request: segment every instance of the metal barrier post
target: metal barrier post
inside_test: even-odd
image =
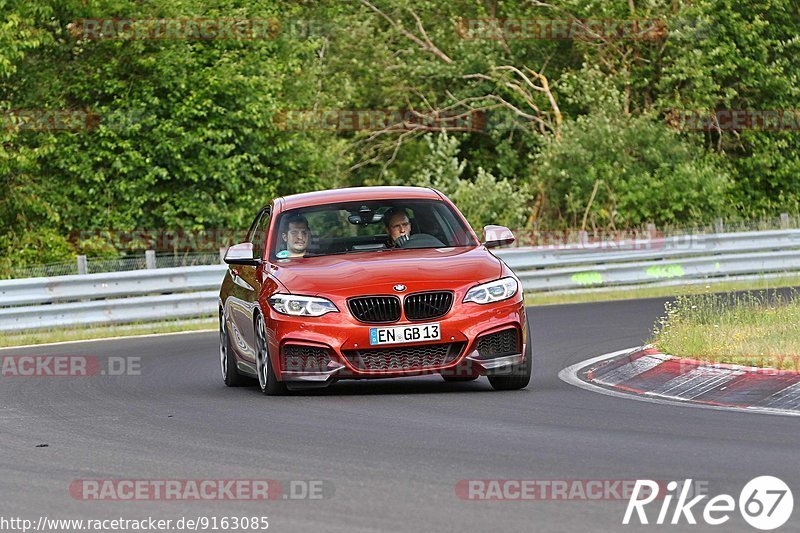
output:
[[[77,258],[78,274],[80,275],[84,275],[88,274],[88,267],[87,256],[83,255],[79,255]]]
[[[145,250],[146,269],[156,269],[156,256],[154,250]]]

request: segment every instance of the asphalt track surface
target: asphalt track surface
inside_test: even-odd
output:
[[[341,382],[326,392],[276,398],[263,397],[256,387],[229,389],[222,384],[218,369],[216,334],[207,333],[120,340],[0,351],[0,355],[85,355],[141,358],[141,375],[79,377],[0,377],[0,517],[47,518],[169,518],[209,516],[269,516],[269,531],[478,531],[754,531],[736,511],[724,526],[621,526],[626,501],[466,501],[456,497],[456,482],[465,479],[629,480],[640,478],[663,480],[702,479],[711,494],[737,494],[749,479],[763,475],[779,476],[794,490],[795,502],[800,501],[800,425],[796,418],[659,405],[606,396],[570,386],[556,376],[562,368],[600,354],[640,344],[663,309],[663,299],[530,308],[535,360],[533,386],[524,391],[494,392],[484,377],[474,383],[446,384],[437,376],[368,382]],[[172,501],[83,501],[71,497],[68,488],[75,479],[233,479],[326,480],[335,490],[322,500],[180,502]],[[780,531],[800,530],[799,510]],[[652,522],[659,508],[649,508]]]

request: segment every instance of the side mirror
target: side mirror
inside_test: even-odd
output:
[[[516,241],[513,233],[507,228],[503,226],[493,225],[488,225],[484,227],[484,245],[487,248],[494,248],[511,244]]]
[[[253,243],[241,243],[231,246],[227,251],[224,258],[224,262],[230,265],[258,266],[262,263],[260,258],[254,258],[253,247]]]

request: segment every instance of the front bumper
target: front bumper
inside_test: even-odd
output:
[[[315,319],[288,317],[269,310],[268,337],[273,367],[281,380],[291,389],[300,389],[325,387],[341,379],[377,379],[415,376],[438,373],[447,376],[474,376],[507,374],[524,361],[525,344],[531,340],[525,338],[525,311],[522,297],[517,297],[508,301],[485,305],[471,304],[456,304],[446,316],[432,321],[441,325],[441,340],[431,344],[460,344],[462,348],[458,356],[442,364],[422,367],[394,368],[378,370],[359,368],[345,354],[360,350],[365,351],[380,349],[370,345],[369,330],[377,325],[358,322],[345,311],[326,315]],[[287,368],[283,356],[285,347],[291,344],[315,347],[329,351],[330,360],[327,365],[310,369]],[[516,352],[496,357],[482,357],[477,348],[479,338],[514,327],[519,339]],[[418,322],[400,321],[387,326],[412,325]],[[426,343],[409,343],[401,346],[420,347]]]
[[[521,365],[524,361],[524,354],[521,353],[485,360],[478,358],[467,357],[466,359],[472,363],[480,375],[502,375],[511,373],[516,366]]]

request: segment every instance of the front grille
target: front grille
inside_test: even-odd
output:
[[[395,296],[368,296],[352,298],[348,300],[348,306],[353,316],[358,320],[362,322],[373,323],[383,323],[394,322],[400,319],[401,312],[399,298]]]
[[[439,367],[454,361],[459,357],[464,347],[464,343],[446,343],[438,344],[372,349],[343,351],[343,354],[351,365],[360,370],[369,371],[417,370],[435,367]]]
[[[444,316],[450,310],[453,300],[453,292],[440,291],[442,292],[435,292],[419,293],[410,295],[405,298],[404,307],[406,317],[410,320],[424,320],[438,318]]]
[[[516,354],[520,354],[518,335],[515,328],[499,331],[499,332],[483,336],[478,339],[477,349],[481,358],[488,359]]]
[[[329,350],[319,347],[303,345],[289,344],[284,346],[281,362],[283,371],[306,372],[324,372],[328,370],[327,366],[331,360]]]

